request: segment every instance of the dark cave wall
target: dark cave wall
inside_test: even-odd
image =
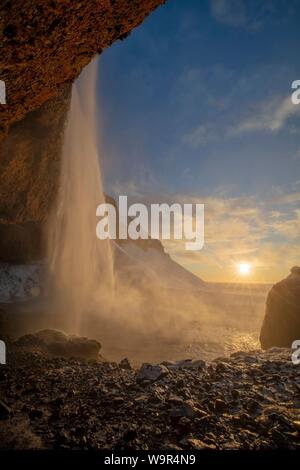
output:
[[[7,104],[0,107],[0,223],[22,223],[45,220],[57,190],[63,126],[67,114],[71,84],[83,68],[98,53],[118,39],[122,39],[156,7],[165,0],[89,0],[81,1],[69,0],[2,0],[0,8],[0,79],[5,81],[7,93]]]
[[[166,0],[0,0],[0,79],[5,81],[6,89],[6,104],[0,106],[0,261],[19,262],[38,258],[41,253],[43,227],[56,196],[58,188],[63,132],[69,106],[72,83],[93,57],[118,39],[124,39],[132,29],[141,23],[145,17]]]

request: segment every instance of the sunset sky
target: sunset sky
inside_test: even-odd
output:
[[[300,263],[300,105],[293,105],[290,100],[292,80],[300,79],[300,2],[291,0],[202,0],[170,0],[156,11],[124,41],[120,41],[104,52],[100,60],[98,107],[101,124],[102,158],[106,191],[112,195],[126,194],[137,201],[174,202],[204,202],[206,215],[205,248],[198,252],[187,252],[181,242],[167,242],[165,246],[174,259],[204,279],[210,281],[255,281],[272,282],[286,276],[291,266]],[[246,262],[253,268],[243,276],[237,266]]]

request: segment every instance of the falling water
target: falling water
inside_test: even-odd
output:
[[[50,270],[54,297],[59,307],[70,320],[70,329],[76,333],[80,333],[84,316],[89,313],[95,313],[101,310],[101,292],[107,299],[107,293],[112,289],[113,281],[113,267],[111,247],[108,240],[103,241],[96,238],[96,207],[105,201],[97,146],[95,102],[96,102],[96,87],[97,63],[95,59],[82,73],[80,77],[73,86],[71,103],[65,135],[61,167],[60,190],[57,204],[51,222],[50,233]]]

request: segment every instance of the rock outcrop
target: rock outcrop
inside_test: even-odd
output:
[[[260,338],[261,346],[265,349],[276,346],[279,347],[291,347],[293,340],[300,340],[300,267],[295,266],[291,270],[291,274],[286,278],[273,286],[267,297],[265,318],[261,329]]]
[[[85,1],[63,0],[2,0],[0,12],[1,21],[1,48],[0,61],[1,79],[6,83],[7,105],[1,107],[1,118],[0,125],[3,137],[12,124],[57,95],[65,85],[72,82],[89,62],[93,56],[112,44],[115,40],[125,38],[132,29],[143,21],[145,17],[165,0],[91,0]]]
[[[0,79],[6,83],[6,104],[0,106],[0,224],[2,224],[0,242],[0,261],[8,261],[23,262],[29,256],[23,251],[19,257],[20,249],[14,252],[19,239],[22,249],[32,234],[33,223],[43,226],[57,193],[63,130],[70,99],[71,84],[93,57],[118,39],[124,39],[132,29],[141,23],[147,15],[166,0],[93,0],[85,1],[63,0],[2,0],[0,8]],[[5,228],[6,224],[17,224],[9,227],[7,234]],[[13,233],[12,246],[7,242]],[[35,255],[28,258],[36,259]]]
[[[40,108],[30,113],[22,120],[12,125],[6,138],[0,145],[0,176],[1,180],[0,193],[0,224],[23,224],[29,222],[40,222],[45,219],[56,196],[58,186],[61,150],[64,124],[69,106],[70,86],[64,86],[56,97],[43,104]]]

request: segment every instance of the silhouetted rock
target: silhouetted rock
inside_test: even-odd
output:
[[[293,341],[300,338],[300,267],[296,266],[291,269],[291,274],[286,278],[273,286],[267,297],[265,318],[261,329],[260,340],[262,348],[267,349],[271,347],[286,347],[290,348]]]
[[[79,337],[71,335],[69,336],[57,330],[45,329],[32,334],[28,334],[20,337],[13,345],[31,351],[41,351],[52,356],[70,357],[74,357],[97,360],[99,357],[99,353],[101,345],[98,341],[89,339],[84,337]]]

